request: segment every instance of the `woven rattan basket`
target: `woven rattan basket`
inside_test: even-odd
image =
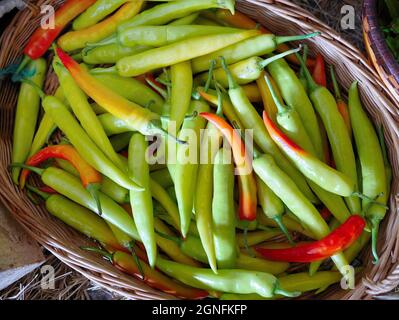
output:
[[[370,59],[384,83],[390,91],[390,93],[394,98],[395,102],[399,107],[399,65],[389,48],[381,31],[378,18],[377,8],[378,0],[365,0],[363,4],[363,32],[365,45]]]
[[[391,291],[399,284],[399,268],[398,264],[399,248],[399,218],[397,213],[398,203],[399,153],[398,136],[399,138],[398,112],[388,98],[389,92],[360,52],[342,39],[338,34],[312,16],[289,1],[279,0],[273,1],[237,0],[237,8],[279,34],[298,34],[311,32],[317,30],[322,31],[322,36],[308,42],[312,50],[316,49],[324,55],[329,63],[335,65],[340,83],[347,88],[354,79],[360,80],[363,101],[372,118],[377,125],[384,125],[390,157],[393,167],[394,179],[390,204],[390,211],[383,223],[379,239],[381,258],[379,265],[372,265],[369,248],[363,253],[365,266],[358,279],[356,289],[345,292],[337,286],[331,288],[319,297],[326,299],[369,299],[374,295]],[[0,85],[0,198],[29,233],[56,256],[71,267],[95,282],[126,297],[136,299],[167,299],[173,297],[155,291],[144,284],[120,272],[96,255],[81,250],[80,246],[87,244],[89,240],[74,231],[49,215],[44,208],[36,206],[13,185],[7,168],[10,163],[13,122],[18,90],[18,86],[8,81],[3,81]],[[0,68],[12,63],[20,57],[22,49],[28,38],[38,24],[40,18],[39,11],[31,7],[18,13],[5,31],[0,41]],[[47,78],[46,91],[50,94],[57,85],[51,76]],[[61,1],[39,0],[36,5],[49,4],[57,4]]]

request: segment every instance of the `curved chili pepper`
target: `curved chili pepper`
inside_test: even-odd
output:
[[[32,84],[23,82],[20,88],[16,110],[13,137],[12,162],[24,162],[28,158],[30,150],[31,149],[40,108],[40,96],[33,85],[40,87],[42,87],[45,79],[47,64],[44,59],[38,59],[28,64],[28,72],[34,72],[34,74],[29,80]],[[14,183],[18,185],[18,180],[20,172],[20,168],[12,168],[12,178]]]
[[[94,213],[87,209],[59,194],[48,194],[48,192],[40,190],[40,191],[33,187],[27,186],[28,189],[41,197],[45,200],[46,207],[50,214],[56,217],[76,230],[91,238],[96,240],[105,245],[107,245],[117,250],[125,250],[120,245],[104,220],[96,215]]]
[[[123,119],[134,130],[136,130],[145,135],[152,135],[157,133],[168,135],[162,127],[160,116],[130,101],[115,93],[106,86],[92,76],[88,71],[83,68],[64,52],[61,49],[57,48],[57,53],[62,62],[71,74],[77,83],[83,91],[103,108],[118,118]]]
[[[264,122],[269,133],[275,142],[296,165],[297,167],[304,175],[322,188],[332,193],[347,197],[352,195],[355,191],[354,187],[354,183],[351,179],[340,172],[330,167],[309,153],[304,150],[294,142],[291,140],[282,132],[277,127],[270,119],[264,111]]]
[[[371,121],[362,106],[357,82],[354,82],[349,91],[349,106],[351,122],[357,149],[361,166],[362,180],[362,192],[368,197],[362,201],[362,205],[365,215],[370,219],[372,227],[372,251],[374,259],[374,263],[377,263],[379,259],[377,249],[377,240],[379,225],[385,216],[387,211],[386,205],[388,201],[389,196],[387,187],[385,166],[383,154],[377,134]]]
[[[256,182],[252,172],[251,159],[239,134],[223,119],[215,114],[207,113],[200,113],[201,116],[206,119],[219,129],[228,141],[231,146],[235,163],[239,174],[241,189],[239,205],[239,216],[241,220],[246,220],[251,221],[256,219],[256,208],[257,204],[256,193]]]
[[[240,270],[241,269],[219,270],[219,274],[215,274],[209,269],[188,267],[174,262],[159,258],[157,261],[157,267],[162,271],[172,277],[184,283],[201,289],[244,294],[257,293],[264,297],[272,297],[276,294],[281,294],[288,297],[295,297],[301,294],[298,292],[289,292],[281,289],[277,278],[270,274],[264,272]]]
[[[227,24],[234,27],[246,29],[257,29],[265,34],[271,34],[272,32],[266,28],[250,18],[246,15],[238,11],[233,13],[227,10],[223,9],[218,9],[213,12],[205,13],[204,15],[219,22],[222,21]],[[281,53],[290,49],[288,45],[284,44],[280,44],[277,48],[277,52]],[[287,57],[288,60],[294,63],[299,64],[299,62],[294,55],[292,55]],[[315,61],[311,59],[308,59],[307,62],[309,66],[313,66],[315,63]]]
[[[316,62],[314,67],[313,74],[312,73],[313,78],[318,85],[325,87],[327,87],[327,80],[325,66],[325,62],[324,57],[320,54],[322,53],[318,53],[316,57]]]
[[[264,71],[261,75],[256,81],[261,95],[264,107],[264,109],[272,120],[275,120],[278,110],[272,95],[270,91],[266,81],[266,76],[270,81],[273,89],[277,96],[278,101],[282,102],[282,99],[281,94],[275,82],[270,76],[269,74]]]
[[[133,256],[120,251],[117,251],[111,254],[97,249],[90,249],[90,251],[94,251],[101,254],[105,257],[107,257],[112,264],[120,270],[140,280],[142,280],[151,287],[172,295],[185,299],[203,299],[210,295],[207,291],[192,288],[178,283],[170,279],[158,271],[151,269],[151,267],[141,259],[139,260],[140,266],[138,264],[136,260]]]
[[[55,12],[55,16],[54,18],[55,24],[54,28],[48,28],[38,27],[34,33],[33,33],[23,51],[25,56],[16,73],[19,73],[26,65],[31,60],[35,60],[43,56],[50,47],[54,41],[62,31],[72,20],[97,1],[95,0],[68,0]]]
[[[141,9],[144,1],[142,0],[136,0],[134,1],[130,1],[122,6],[115,14],[97,24],[89,26],[86,28],[74,28],[76,31],[69,32],[61,36],[58,40],[58,45],[64,50],[68,52],[83,48],[89,43],[97,42],[109,36],[116,31],[118,24],[135,16]],[[74,21],[74,26],[79,24],[80,18],[84,15],[82,15]]]
[[[67,145],[57,145],[55,146],[50,146],[43,149],[27,160],[26,165],[31,166],[37,166],[47,160],[55,158],[66,160],[70,162],[80,174],[80,178],[84,187],[92,194],[98,205],[100,216],[102,211],[100,202],[99,201],[98,192],[101,187],[102,175],[89,165],[79,154],[74,147]],[[23,190],[27,178],[30,172],[29,170],[23,168],[20,178],[20,186]]]
[[[294,262],[305,263],[316,261],[328,258],[344,250],[357,240],[362,233],[366,225],[366,221],[360,215],[352,215],[347,221],[332,232],[326,237],[320,240],[310,244],[299,245],[295,247],[286,249],[268,249],[259,247],[255,249],[264,257],[269,260],[276,261]]]

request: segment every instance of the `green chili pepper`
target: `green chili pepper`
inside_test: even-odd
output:
[[[180,225],[179,212],[178,208],[176,204],[171,198],[167,191],[160,185],[155,181],[152,178],[150,181],[150,188],[153,198],[158,201],[167,212],[171,218],[171,222],[176,229],[177,230],[181,230]]]
[[[195,12],[195,13],[187,15],[187,16],[180,18],[175,20],[170,23],[168,24],[172,26],[188,25],[192,24],[198,17],[199,16],[199,12]]]
[[[110,139],[111,144],[113,148],[116,152],[119,152],[125,149],[129,144],[130,138],[132,137],[133,133],[131,132],[128,132],[124,133],[112,136]]]
[[[235,223],[236,217],[235,213],[234,192],[234,165],[230,155],[228,156],[223,148],[218,151],[215,157],[213,184],[213,190],[212,213],[214,236],[214,243],[216,254],[217,264],[219,269],[227,269],[235,267],[236,259],[236,244]]]
[[[291,107],[296,110],[299,115],[311,141],[315,149],[318,158],[323,159],[323,148],[319,125],[317,119],[316,114],[304,88],[302,84],[295,73],[284,59],[280,59],[268,65],[268,70],[278,86],[285,102]]]
[[[285,204],[301,221],[308,230],[309,230],[315,235],[316,239],[320,239],[328,235],[330,231],[328,226],[314,206],[309,201],[298,188],[288,175],[280,169],[270,155],[264,155],[256,158],[253,162],[253,167],[256,173],[262,180]],[[342,253],[341,253],[331,257],[340,269],[348,264]]]
[[[317,155],[315,149],[297,112],[293,109],[287,106],[283,106],[278,98],[274,89],[270,82],[269,78],[265,75],[265,79],[279,112],[276,118],[284,133],[306,151],[314,155]],[[345,222],[350,215],[350,214],[342,198],[327,191],[312,181],[308,182],[312,189],[325,206],[331,211],[334,216],[338,218],[341,223]]]
[[[144,11],[130,20],[121,24],[118,28],[118,31],[122,31],[126,29],[143,25],[163,25],[175,19],[181,18],[196,12],[212,8],[224,8],[230,10],[233,14],[234,8],[235,0],[204,0],[200,1],[196,0],[179,0],[159,5]]]
[[[115,66],[104,70],[104,72],[115,73],[125,77],[137,76],[147,72],[190,60],[194,58],[217,50],[259,34],[258,30],[248,30],[235,33],[221,34],[212,35],[197,37],[180,41],[166,46],[149,50],[144,52],[120,59]]]
[[[304,194],[313,202],[317,202],[316,198],[313,194],[306,182],[306,181],[299,171],[291,165],[291,164],[278,148],[268,133],[264,124],[260,116],[245,94],[244,90],[236,84],[226,64],[223,65],[229,81],[229,95],[235,111],[245,128],[249,129],[253,129],[254,141],[263,151],[273,156],[281,168],[291,176],[298,185]]]
[[[33,140],[29,154],[28,159],[35,154],[46,144],[47,144],[52,134],[57,128],[52,118],[45,112],[41,120],[38,128]],[[53,95],[61,101],[67,106],[67,102],[60,86]]]
[[[192,92],[193,82],[193,78],[191,68],[191,64],[189,61],[176,64],[171,66],[170,70],[171,76],[171,81],[172,89],[171,87],[170,108],[171,106],[170,115],[170,121],[175,121],[176,126],[176,130],[180,130],[180,128],[183,122],[184,118],[190,107],[191,96]]]
[[[57,57],[53,63],[53,67],[57,75],[64,94],[68,101],[74,114],[80,122],[83,128],[91,139],[110,160],[121,169],[123,169],[123,165],[111,144],[100,122],[97,118],[95,113],[91,107],[85,94],[75,82],[73,78],[58,59]]]
[[[84,62],[91,65],[100,64],[114,64],[122,58],[137,54],[151,49],[151,47],[144,46],[126,47],[119,44],[111,44],[107,45],[94,47],[87,47],[82,50],[82,57]]]
[[[163,99],[148,86],[133,78],[127,78],[121,77],[117,75],[108,75],[94,75],[94,77],[115,92],[120,95],[127,99],[144,107],[147,107],[152,111],[156,113],[161,114],[164,103]]]
[[[27,159],[32,145],[32,141],[35,133],[36,124],[39,112],[40,104],[40,97],[36,89],[29,83],[22,83],[20,89],[16,111],[14,127],[12,157],[12,163],[18,162],[21,163]],[[27,68],[27,72],[31,72],[34,73],[30,79],[33,83],[39,87],[42,87],[45,78],[47,65],[44,59],[40,58],[31,62]],[[12,168],[12,178],[15,184],[19,183],[18,181],[21,168]]]
[[[377,250],[377,238],[379,225],[385,216],[387,211],[386,205],[389,197],[387,187],[384,160],[378,137],[371,121],[368,117],[363,108],[360,100],[358,88],[358,83],[354,82],[349,91],[349,107],[351,122],[357,149],[360,161],[362,174],[362,192],[369,198],[362,201],[363,209],[371,222],[372,228],[372,250],[375,264],[379,261]],[[369,199],[374,199],[378,203],[373,204]]]
[[[104,129],[105,133],[109,136],[125,133],[130,132],[132,132],[131,126],[130,128],[125,121],[120,119],[109,113],[105,113],[98,116],[98,119]]]
[[[280,59],[286,56],[299,51],[301,48],[297,48],[279,54],[271,57],[265,60],[259,57],[252,57],[242,61],[236,63],[229,66],[230,73],[237,84],[242,85],[250,83],[260,78],[262,74],[265,67],[277,59]],[[229,87],[229,80],[223,68],[219,68],[214,71],[215,79],[225,88]],[[204,84],[207,78],[207,73],[203,73],[195,78],[196,83]]]
[[[174,184],[173,180],[170,174],[168,169],[162,169],[152,172],[151,173],[151,179],[158,183],[161,186],[166,189],[173,186]]]
[[[131,0],[98,0],[90,7],[78,17],[73,22],[72,26],[74,30],[81,30],[96,24],[98,22],[116,10],[125,3]]]
[[[61,195],[55,194],[56,195],[51,195],[41,192],[35,188],[27,186],[28,189],[45,199],[46,207],[50,214],[56,217],[71,227],[87,236],[100,242],[100,243],[108,245],[116,249],[121,249],[118,242],[105,221],[89,210],[70,200]]]
[[[251,232],[246,232],[245,229],[243,233],[239,233],[236,235],[237,243],[240,248],[244,248],[248,249],[248,247],[256,245],[274,238],[283,234],[279,229],[272,229],[268,230],[259,230]]]
[[[240,269],[247,270],[265,272],[270,273],[276,275],[281,273],[288,269],[290,263],[285,263],[268,261],[264,259],[260,259],[251,257],[242,253],[238,254],[235,250],[234,253],[236,255],[234,265],[231,266],[230,269],[235,267]],[[179,243],[181,249],[186,255],[191,257],[198,261],[206,264],[208,263],[208,259],[200,240],[197,236],[190,235],[184,240],[176,239]]]
[[[285,212],[285,208],[283,203],[267,185],[258,177],[256,177],[257,183],[258,200],[260,205],[262,208],[264,214],[269,218],[274,220],[290,242],[293,243],[292,237],[285,226],[283,222],[282,217]]]
[[[140,183],[140,185],[144,187],[143,191],[130,190],[130,201],[138,232],[146,250],[150,266],[154,268],[157,255],[157,247],[155,237],[152,198],[150,190],[150,176],[148,164],[146,161],[146,152],[148,145],[144,136],[139,133],[137,133],[132,136],[129,147],[129,174],[132,178]]]
[[[97,204],[90,193],[82,185],[80,179],[70,174],[63,170],[52,167],[46,169],[30,168],[29,169],[40,175],[44,184],[50,187],[67,198],[98,214],[99,213]],[[102,212],[102,218],[106,220],[119,228],[136,240],[141,241],[135,224],[133,220],[126,211],[110,198],[99,191],[99,200],[101,204]]]
[[[194,208],[198,231],[204,248],[209,260],[209,265],[215,273],[217,269],[216,255],[214,243],[213,225],[212,216],[213,181],[213,167],[214,159],[220,147],[222,135],[212,124],[208,123],[203,135],[200,150],[200,154],[202,158],[200,165],[199,165],[194,198]]]
[[[355,191],[358,191],[357,180],[357,173],[356,162],[351,140],[344,120],[337,107],[337,104],[333,95],[324,87],[318,86],[313,79],[302,58],[298,54],[298,57],[304,70],[310,92],[310,97],[314,106],[321,118],[328,135],[337,169],[351,179],[355,185]],[[361,208],[360,201],[358,197],[353,196],[345,199],[349,208],[352,213],[361,213]]]
[[[198,25],[176,26],[165,25],[163,26],[140,26],[125,30],[110,38],[100,43],[102,45],[117,43],[127,47],[132,47],[139,45],[155,47],[159,47],[171,44],[176,42],[195,37],[218,34],[225,34],[239,32],[241,29],[218,26],[204,26]],[[94,46],[99,45],[95,43],[89,45]]]
[[[304,292],[311,291],[326,287],[338,282],[342,279],[342,275],[337,272],[317,272],[314,276],[310,276],[306,273],[298,273],[285,276],[279,278],[281,288],[291,291],[299,291]],[[262,300],[262,296],[253,294],[247,295],[223,294],[220,299],[223,300]]]
[[[226,63],[230,65],[249,58],[263,56],[272,52],[276,49],[278,45],[291,41],[301,40],[319,35],[319,33],[312,33],[307,35],[293,36],[285,36],[281,37],[270,34],[264,34],[242,41],[238,43],[212,53],[193,59],[192,62],[193,73],[196,74],[207,70],[212,60],[216,60],[222,56],[226,59]],[[220,62],[217,62],[217,67],[221,66]]]
[[[88,136],[64,105],[55,97],[48,96],[43,99],[43,106],[46,112],[49,113],[56,124],[65,134],[85,160],[97,170],[117,183],[128,189],[141,189],[137,184],[130,180],[123,171],[114,165],[101,151]]]
[[[186,236],[190,226],[193,207],[194,196],[196,185],[196,179],[198,171],[200,155],[199,153],[200,147],[200,142],[201,130],[205,128],[206,122],[202,117],[196,116],[194,118],[185,120],[180,134],[178,139],[195,139],[188,145],[181,145],[177,146],[177,159],[174,171],[174,178],[177,200],[179,208],[182,236]],[[207,103],[200,101],[193,101],[190,107],[190,111],[197,113],[206,112],[210,109]],[[192,154],[195,150],[197,154]]]
[[[210,290],[243,294],[256,293],[263,297],[272,297],[277,294],[280,294],[289,297],[295,297],[301,294],[298,292],[290,292],[280,289],[279,280],[272,275],[264,272],[238,270],[240,269],[220,270],[218,274],[214,274],[211,269],[204,269],[185,266],[181,264],[158,258],[157,263],[157,268],[168,275],[184,283],[194,287]]]

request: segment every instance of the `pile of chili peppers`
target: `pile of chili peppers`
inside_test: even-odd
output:
[[[323,55],[310,59],[306,47],[291,49],[287,43],[319,35],[277,36],[236,10],[234,0],[179,0],[162,3],[147,1],[66,0],[56,13],[56,30],[36,30],[23,51],[26,56],[17,72],[26,71],[21,84],[16,114],[11,168],[13,181],[31,196],[42,198],[50,214],[96,241],[97,247],[81,248],[101,255],[118,268],[152,287],[180,298],[199,299],[210,297],[225,299],[273,299],[296,296],[308,291],[320,292],[340,281],[346,270],[372,238],[374,263],[378,262],[377,238],[379,226],[387,211],[391,174],[382,131],[376,130],[362,106],[357,81],[350,87],[348,104],[342,97],[332,66],[327,74]],[[46,95],[42,90],[49,65],[43,57],[52,48],[55,54],[51,66],[59,80],[59,87],[53,95]],[[40,184],[29,178],[31,172],[41,176]]]

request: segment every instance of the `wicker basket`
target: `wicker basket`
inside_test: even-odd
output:
[[[392,291],[399,283],[399,269],[398,265],[399,247],[399,219],[397,213],[398,203],[399,147],[396,142],[399,136],[399,129],[397,121],[398,112],[387,97],[388,92],[381,81],[360,52],[340,38],[338,34],[300,8],[288,1],[280,0],[273,1],[237,0],[237,8],[262,23],[277,34],[298,34],[321,30],[323,35],[308,42],[311,49],[320,51],[326,58],[328,62],[335,65],[340,83],[347,89],[354,79],[361,81],[361,94],[365,105],[375,123],[384,126],[394,173],[394,180],[390,202],[390,212],[382,225],[379,240],[379,250],[381,254],[381,262],[377,265],[372,264],[369,249],[365,250],[364,255],[365,266],[355,290],[343,291],[337,286],[331,288],[320,297],[324,299],[370,299],[373,295]],[[168,299],[172,297],[154,290],[142,283],[120,272],[96,255],[81,250],[80,246],[90,241],[50,216],[44,208],[36,206],[13,185],[7,168],[10,163],[11,147],[14,113],[18,91],[18,86],[4,80],[0,86],[0,198],[29,233],[57,257],[74,269],[100,285],[133,299]],[[30,7],[17,14],[4,33],[1,39],[0,68],[15,62],[20,55],[23,47],[31,33],[37,25],[40,18]],[[48,77],[46,89],[50,94],[56,85],[53,77]],[[46,3],[56,4],[58,1],[40,0],[37,5]]]
[[[377,4],[379,0],[365,0],[363,4],[363,31],[366,48],[370,59],[380,76],[394,98],[397,105],[399,106],[399,65],[388,46],[380,29],[377,12]]]

